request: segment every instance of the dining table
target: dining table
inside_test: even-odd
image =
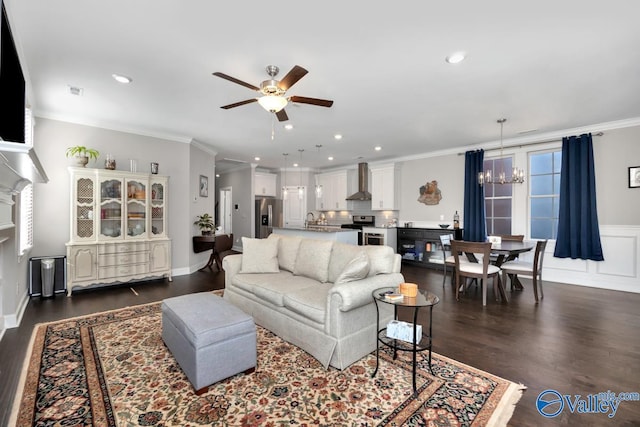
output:
[[[497,255],[497,257],[494,264],[499,267],[505,262],[514,260],[521,254],[530,251],[535,247],[536,243],[535,241],[528,241],[504,241],[492,243],[491,253]],[[512,287],[518,290],[522,290],[524,288],[518,279],[517,275],[510,275],[511,279]]]

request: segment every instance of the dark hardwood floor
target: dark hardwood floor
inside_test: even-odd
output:
[[[586,396],[603,392],[640,392],[640,295],[544,282],[545,299],[535,305],[529,281],[524,278],[525,291],[509,293],[510,304],[496,302],[490,285],[487,307],[482,307],[480,289],[471,288],[458,302],[449,281],[443,290],[441,272],[402,266],[406,281],[418,283],[420,287],[440,295],[441,301],[434,309],[434,351],[528,387],[516,408],[509,426],[579,425],[584,426],[640,426],[640,402],[622,401],[613,420],[602,414],[573,414],[566,408],[554,419],[545,419],[536,411],[536,399],[539,393],[552,388],[563,394]],[[197,272],[191,275],[175,277],[173,282],[157,281],[135,284],[136,296],[128,286],[76,292],[71,298],[60,296],[47,300],[34,299],[30,301],[19,328],[8,330],[0,343],[0,426],[7,424],[20,372],[33,327],[37,323],[50,321],[161,300],[171,296],[224,288],[224,272]]]

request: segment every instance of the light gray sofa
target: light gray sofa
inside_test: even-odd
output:
[[[357,246],[326,240],[318,240],[272,234],[268,239],[243,239],[243,254],[224,257],[225,283],[224,298],[251,315],[256,323],[311,354],[326,367],[332,366],[342,370],[376,349],[376,308],[371,294],[374,290],[383,287],[396,287],[405,280],[400,272],[401,257],[388,246]],[[380,304],[380,325],[386,325],[393,317],[393,310],[390,304]]]

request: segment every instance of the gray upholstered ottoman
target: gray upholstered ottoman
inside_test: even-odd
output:
[[[198,394],[205,392],[208,386],[243,371],[250,374],[256,367],[256,328],[252,317],[211,292],[204,292],[165,299],[162,303],[162,338]]]

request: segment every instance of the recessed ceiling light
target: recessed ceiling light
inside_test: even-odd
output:
[[[120,74],[115,73],[111,75],[116,81],[120,83],[127,84],[132,82],[132,80],[131,78]]]
[[[335,134],[334,137],[334,139],[339,140],[343,139],[342,138],[342,135],[340,134]]]
[[[218,178],[220,177],[220,174],[215,174],[215,177]]]
[[[456,64],[461,62],[465,59],[466,55],[464,52],[456,52],[446,57],[446,62],[450,63],[451,64]]]
[[[333,156],[329,156],[328,159],[329,161],[333,161],[334,159],[334,157]]]
[[[379,151],[383,148],[380,146],[375,146],[374,149],[375,151]]]
[[[298,163],[294,163],[293,166],[294,167],[298,167],[299,166]]]
[[[261,159],[261,158],[257,156],[255,157],[254,158],[255,161],[260,161]]]
[[[288,124],[284,125],[284,127],[286,130],[290,130],[293,129],[294,126],[291,124]]]

